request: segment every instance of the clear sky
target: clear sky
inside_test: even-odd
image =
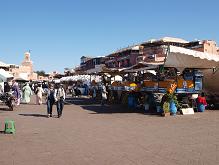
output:
[[[160,38],[166,36],[179,37],[187,40],[202,39],[210,39],[215,40],[219,45],[219,1],[217,0],[123,0],[0,0],[0,61],[7,63],[11,63],[20,64],[24,57],[24,52],[31,49],[31,57],[34,62],[34,70],[44,70],[48,72],[56,70],[62,72],[65,67],[73,67],[80,63],[80,57],[84,55],[93,56],[101,56],[106,55],[120,48],[126,47],[135,43],[139,43],[154,38]]]

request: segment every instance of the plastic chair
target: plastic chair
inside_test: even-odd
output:
[[[16,130],[15,129],[15,124],[13,120],[6,120],[5,123],[5,127],[4,132],[7,134],[14,134]]]

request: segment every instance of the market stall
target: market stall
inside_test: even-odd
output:
[[[143,100],[143,105],[154,105],[151,109],[155,109],[159,111],[160,104],[162,96],[168,92],[176,94],[179,101],[183,101],[187,100],[186,103],[192,106],[188,100],[194,96],[195,96],[203,90],[203,69],[212,69],[216,70],[219,65],[219,59],[218,55],[213,55],[205,53],[174,46],[170,46],[168,47],[164,47],[164,52],[167,52],[166,57],[164,62],[158,63],[147,63],[141,62],[131,67],[122,70],[124,80],[121,82],[115,82],[112,84],[110,89],[115,92],[116,91],[120,97],[113,97],[121,101],[118,102],[124,102],[120,100],[123,100],[127,103],[128,97],[126,96],[135,93],[134,97],[138,99],[138,104],[142,104],[140,100]],[[132,84],[132,87],[129,85]]]

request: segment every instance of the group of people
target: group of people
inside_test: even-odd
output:
[[[63,85],[58,83],[59,84],[55,84],[55,88],[53,84],[50,84],[48,89],[46,92],[46,99],[47,111],[47,115],[48,117],[52,117],[52,109],[54,104],[56,104],[58,117],[59,119],[62,115],[62,111],[64,107],[65,93],[65,89],[64,91]],[[38,84],[38,85],[35,90],[36,98],[36,104],[41,105],[43,101],[43,95],[45,92],[42,87],[42,84]],[[31,102],[30,101],[30,97],[32,94],[31,89],[28,83],[23,87],[23,101],[27,103]]]
[[[34,92],[36,96],[36,103],[37,105],[41,105],[43,102],[43,94],[45,94],[47,109],[47,115],[48,117],[52,117],[52,109],[54,104],[56,104],[58,117],[59,119],[62,115],[62,111],[64,107],[64,101],[66,96],[65,91],[62,84],[59,83],[55,84],[49,84],[49,86],[47,90],[46,91],[42,88],[42,84],[41,83],[37,84],[37,85],[34,89],[32,88],[31,87],[29,83],[25,83],[21,90],[17,82],[13,80],[12,83],[13,84],[7,83],[5,83],[4,88],[4,92],[2,87],[1,86],[0,91],[1,93],[5,92],[9,92],[11,91],[15,99],[15,102],[17,106],[20,105],[21,102],[25,104],[26,104],[30,103],[31,99],[31,95],[32,96]]]
[[[56,103],[58,117],[59,119],[62,115],[62,112],[64,107],[65,93],[65,91],[62,84],[56,84],[55,89],[53,84],[51,84],[50,83],[49,88],[47,92],[46,100],[47,108],[47,113],[48,117],[52,117],[52,109],[54,104]]]

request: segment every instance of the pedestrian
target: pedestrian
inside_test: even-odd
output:
[[[95,86],[93,86],[91,92],[93,100],[96,100],[97,94],[97,90]]]
[[[29,83],[26,83],[24,87],[22,89],[23,93],[22,100],[23,103],[29,103],[30,102],[30,98],[32,94],[32,91],[29,85]]]
[[[86,95],[87,97],[89,90],[89,88],[87,84],[84,84],[84,95]]]
[[[54,94],[54,97],[56,102],[57,110],[58,117],[59,119],[62,115],[62,112],[64,107],[65,93],[65,91],[62,84],[57,84]]]
[[[2,85],[0,85],[0,94],[3,94],[4,92]]]
[[[50,84],[48,90],[46,98],[47,109],[47,113],[48,117],[52,117],[52,109],[55,102],[54,93],[54,88],[53,84]]]
[[[106,87],[103,83],[101,86],[101,94],[102,98],[101,101],[101,105],[104,105],[107,99],[107,94]]]
[[[207,104],[204,92],[203,92],[198,96],[197,100],[197,104],[198,112],[204,112],[205,110],[205,106],[206,108]]]
[[[44,92],[42,86],[42,84],[39,84],[35,91],[36,97],[36,103],[37,105],[41,105],[42,103],[42,96]]]
[[[4,82],[4,92],[10,92],[11,88],[11,87],[8,82]]]
[[[15,97],[15,101],[16,105],[20,105],[20,100],[21,96],[20,91],[18,84],[14,79],[12,82],[12,89],[14,97]]]
[[[78,87],[77,85],[74,90],[75,92],[75,96],[80,97],[81,96],[81,92],[79,88]]]

